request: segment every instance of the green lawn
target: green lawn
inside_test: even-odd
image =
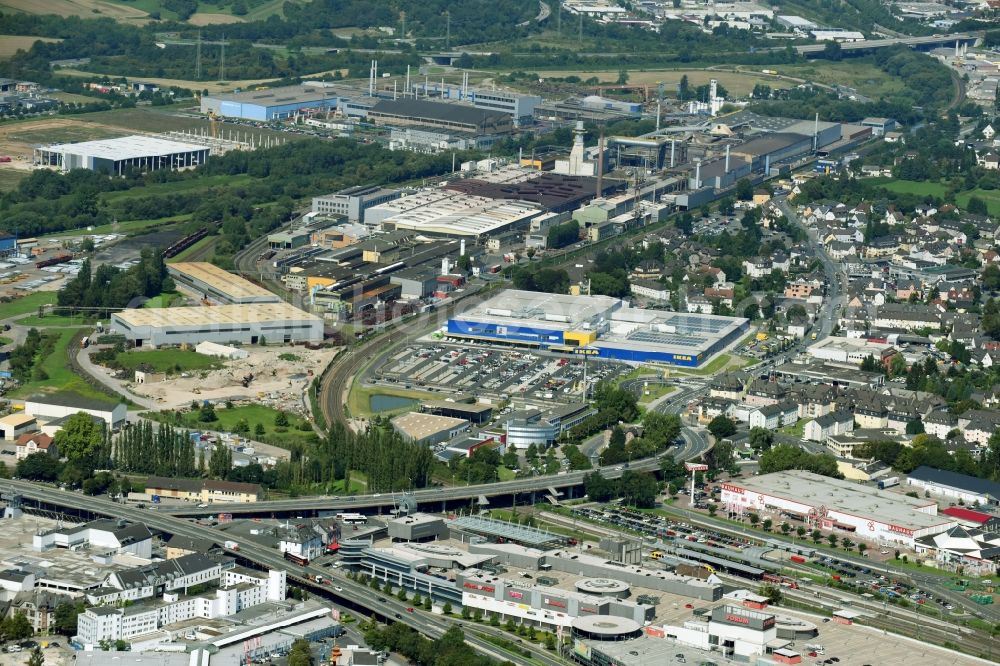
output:
[[[5,346],[10,344],[13,342],[13,338],[12,338],[5,336],[0,336],[0,346]]]
[[[294,415],[287,415],[290,425],[284,429],[274,425],[278,411],[270,407],[259,405],[236,406],[228,410],[222,405],[216,404],[215,411],[218,418],[213,422],[199,422],[197,412],[159,412],[144,414],[149,418],[175,424],[194,429],[206,429],[218,431],[233,431],[241,420],[245,419],[251,430],[249,437],[256,440],[282,447],[301,446],[316,440],[316,435],[311,428],[307,431],[298,429],[297,425],[304,420]],[[259,437],[253,433],[257,423],[264,427],[265,434]]]
[[[33,312],[37,313],[38,308],[43,305],[47,305],[55,303],[56,299],[56,292],[35,292],[6,303],[0,303],[0,320],[6,319],[15,316]]]
[[[992,190],[975,189],[971,191],[960,193],[956,195],[956,203],[963,208],[967,206],[970,198],[974,196],[986,201],[988,212],[993,216],[1000,216],[1000,191]]]
[[[134,234],[148,230],[152,227],[156,227],[160,230],[165,227],[190,220],[191,214],[183,214],[175,216],[156,219],[121,221],[93,227],[89,230],[79,229],[71,231],[66,231],[45,235],[45,237],[61,238],[68,237],[77,237],[83,235],[96,235],[116,233],[125,234]]]
[[[41,318],[34,314],[17,321],[18,324],[40,328],[67,327],[82,327],[88,325],[96,319],[91,314],[70,316],[47,314]]]
[[[209,235],[197,241],[189,247],[167,260],[167,263],[172,263],[188,261],[194,256],[203,256],[209,247],[219,242],[220,236]]]
[[[145,366],[151,367],[154,371],[171,373],[212,369],[222,367],[222,363],[219,359],[189,350],[171,349],[163,349],[159,350],[129,351],[119,353],[115,360],[121,367],[132,370]]]
[[[889,74],[881,70],[877,65],[853,57],[850,62],[835,62],[825,61],[776,66],[779,76],[800,78],[817,83],[829,85],[842,85],[856,88],[860,94],[877,98],[905,91],[905,85],[901,78]],[[773,87],[782,87],[779,79]]]
[[[144,308],[163,308],[170,307],[173,302],[183,298],[177,291],[162,293],[158,296],[148,299],[143,305]]]
[[[726,367],[733,357],[728,354],[720,354],[705,365],[697,368],[692,368],[680,366],[671,369],[671,374],[686,374],[703,376],[716,374]]]
[[[863,179],[870,184],[882,187],[891,192],[903,194],[928,195],[943,198],[947,191],[947,186],[941,183],[933,182],[925,182],[886,178]]]
[[[109,396],[91,386],[71,370],[68,363],[68,353],[76,351],[68,349],[72,339],[78,331],[74,329],[53,329],[50,334],[59,336],[51,353],[41,360],[40,366],[45,372],[48,378],[40,381],[30,381],[13,391],[10,395],[14,397],[25,397],[37,393],[65,392],[74,393],[87,397],[109,400]]]
[[[804,428],[809,419],[798,419],[795,424],[788,426],[779,429],[779,432],[795,436],[800,438],[804,436]]]
[[[651,402],[676,390],[675,386],[659,384],[648,385],[638,400],[639,404],[646,404]],[[646,391],[648,391],[648,395],[646,395]]]

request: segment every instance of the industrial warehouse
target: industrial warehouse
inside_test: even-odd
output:
[[[118,138],[66,144],[53,144],[34,148],[34,165],[56,167],[64,171],[80,168],[103,172],[109,175],[121,175],[132,169],[150,171],[165,169],[184,169],[197,167],[207,161],[210,149],[206,146],[180,142],[145,136],[130,136]]]
[[[124,335],[131,345],[137,347],[158,347],[166,345],[196,344],[205,341],[227,344],[259,344],[270,343],[321,342],[324,336],[322,319],[283,302],[148,309],[129,309],[112,315],[111,329]]]
[[[245,279],[207,262],[178,262],[168,266],[168,272],[177,284],[194,292],[197,297],[223,304],[275,303],[281,301],[278,296],[264,288]]]
[[[506,290],[468,311],[449,319],[445,330],[450,337],[504,343],[621,361],[640,362],[656,362],[691,367],[696,367],[740,338],[749,328],[749,320],[741,318],[629,308],[621,299],[605,296],[576,296],[515,290]]]
[[[771,515],[777,521],[783,517],[802,521],[822,529],[835,529],[878,544],[897,544],[913,550],[916,539],[944,532],[958,524],[954,518],[937,514],[937,503],[931,499],[915,498],[801,470],[790,470],[722,483],[722,504],[730,513],[741,515],[752,513]]]

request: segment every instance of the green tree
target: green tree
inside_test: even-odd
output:
[[[718,440],[735,434],[736,430],[735,422],[724,415],[718,415],[708,424],[707,428],[712,435]]]
[[[770,518],[765,518],[762,522],[762,527],[766,532],[770,532],[773,526],[773,520]]]
[[[772,445],[774,438],[773,433],[765,428],[756,427],[750,429],[748,443],[753,450],[758,453],[768,450]]]
[[[45,662],[45,658],[43,654],[40,646],[36,645],[32,650],[27,661],[27,666],[43,666]]]
[[[859,542],[857,545],[857,549],[860,555],[863,557],[867,549],[867,545],[865,543]]]
[[[813,529],[810,534],[810,538],[812,539],[814,543],[819,544],[822,538],[822,534],[820,530],[816,529]]]
[[[832,547],[836,547],[838,541],[838,537],[834,534],[831,534],[827,535],[827,541],[828,541],[830,546]]]
[[[619,70],[618,76],[616,81],[617,85],[627,85],[629,78],[629,72],[623,68]]]
[[[40,452],[26,456],[16,464],[16,472],[18,477],[29,480],[40,481],[54,481],[59,477],[62,465],[57,459],[47,453]]]
[[[445,602],[442,608],[442,613],[446,616],[451,616],[453,609],[449,602]]]
[[[313,666],[314,661],[312,656],[312,652],[310,644],[307,640],[301,639],[297,639],[293,643],[288,656],[288,666]]]
[[[759,594],[762,596],[767,598],[769,603],[773,605],[779,604],[782,600],[782,592],[779,586],[766,584],[759,588]]]
[[[751,525],[755,527],[760,521],[759,515],[755,513],[748,514],[748,519]]]
[[[77,631],[77,620],[79,613],[83,612],[85,606],[83,602],[76,602],[64,601],[55,607],[53,627],[54,631],[65,636],[73,636]]]
[[[986,201],[980,197],[976,196],[971,196],[966,206],[966,211],[971,214],[977,215],[988,216],[989,214]]]
[[[0,625],[0,632],[9,640],[17,641],[26,639],[32,636],[33,632],[32,626],[25,613],[19,611],[12,617],[5,618]]]
[[[200,407],[198,417],[198,422],[209,423],[214,422],[218,420],[214,407],[209,401],[204,401]]]
[[[289,421],[287,415],[284,411],[279,411],[274,418],[274,425],[277,427],[288,427]]]
[[[54,437],[54,442],[60,455],[66,458],[68,462],[87,465],[93,468],[101,463],[100,459],[105,439],[104,421],[96,421],[88,414],[79,412],[72,415]]]

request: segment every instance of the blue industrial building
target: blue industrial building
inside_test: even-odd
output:
[[[449,337],[535,348],[561,353],[590,356],[609,360],[639,363],[660,363],[695,368],[748,333],[748,319],[691,313],[680,313],[630,308],[620,299],[604,296],[575,296],[513,290],[506,290],[475,308],[449,319],[445,328]]]
[[[347,101],[347,95],[358,97],[357,91],[338,85],[308,84],[215,95],[206,95],[201,98],[201,113],[212,113],[218,116],[263,121],[281,120],[293,117],[304,110],[321,111],[337,109],[339,104]]]
[[[7,256],[16,254],[17,246],[17,236],[4,232],[0,232],[0,256]]]

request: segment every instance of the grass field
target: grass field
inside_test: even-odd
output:
[[[34,315],[18,320],[18,324],[40,328],[50,328],[79,327],[86,326],[96,318],[90,315],[83,315],[67,316],[51,314],[47,314],[42,317]]]
[[[10,35],[2,35],[0,38],[0,59],[8,58],[13,55],[19,50],[28,51],[36,41],[51,42],[62,41],[59,39],[30,36]],[[3,6],[3,0],[0,0],[0,6]]]
[[[15,316],[30,313],[37,313],[38,308],[43,305],[52,304],[56,302],[56,292],[35,292],[22,297],[8,303],[0,303],[0,320],[6,319]]]
[[[61,143],[78,142],[112,138],[125,136],[126,132],[92,124],[80,123],[57,128],[33,129],[27,127],[20,131],[11,132],[7,135],[12,140],[33,144],[38,143]]]
[[[222,364],[219,359],[192,351],[175,349],[162,349],[160,350],[132,351],[122,352],[116,356],[116,361],[120,366],[129,370],[135,370],[141,367],[149,367],[158,372],[165,372],[169,373],[205,370],[219,368]]]
[[[178,292],[165,292],[147,300],[143,305],[144,308],[162,308],[169,307],[174,301],[182,298]]]
[[[890,179],[884,178],[874,178],[870,179],[864,179],[870,184],[880,186],[892,192],[903,194],[928,195],[938,197],[944,197],[947,191],[947,187],[940,183]]]
[[[106,193],[102,195],[102,200],[108,203],[134,198],[159,195],[183,193],[193,190],[201,190],[213,187],[233,187],[245,184],[253,180],[253,177],[245,174],[233,175],[204,176],[196,179],[183,180],[149,185],[143,187]]]
[[[675,386],[659,384],[648,386],[640,397],[638,403],[641,405],[647,404],[676,390]],[[648,396],[646,393],[648,390]]]
[[[209,423],[198,422],[198,412],[186,412],[182,414],[182,420],[185,426],[195,429],[205,428],[218,431],[232,431],[241,420],[245,419],[251,429],[250,438],[283,447],[304,445],[315,440],[317,435],[311,430],[306,431],[298,430],[295,426],[302,420],[289,414],[290,427],[286,428],[275,427],[274,421],[278,411],[269,407],[258,405],[239,406],[228,409],[216,404],[217,421]],[[172,422],[173,412],[147,414],[150,418]],[[253,434],[255,428],[258,423],[264,427],[265,434],[259,437]]]
[[[58,337],[52,353],[42,359],[40,366],[47,375],[47,379],[40,381],[31,381],[22,385],[10,393],[10,397],[24,397],[39,393],[64,392],[75,393],[85,397],[109,399],[107,395],[92,387],[70,369],[68,362],[68,348],[74,335],[78,332],[78,329],[52,329],[49,333]]]
[[[0,170],[0,193],[11,191],[17,188],[18,184],[31,173],[25,170],[5,168]]]
[[[1000,191],[976,189],[971,191],[960,193],[956,195],[956,202],[961,207],[967,206],[969,199],[974,196],[982,199],[986,202],[988,211],[992,216],[996,216],[1000,215]]]
[[[810,63],[774,66],[779,76],[773,77],[780,88],[788,85],[780,85],[781,76],[792,77],[827,85],[841,85],[855,88],[860,94],[876,98],[895,94],[905,91],[905,86],[900,78],[884,72],[874,64],[852,58],[850,62],[835,62],[823,61],[822,64]]]

